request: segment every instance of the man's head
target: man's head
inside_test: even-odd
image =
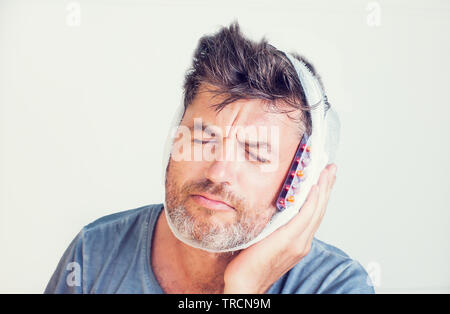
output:
[[[171,224],[182,238],[202,248],[212,250],[225,250],[248,242],[258,235],[276,211],[275,201],[302,135],[311,133],[311,121],[302,86],[295,70],[286,55],[263,40],[258,44],[242,36],[236,22],[213,35],[202,37],[194,55],[193,65],[186,75],[184,87],[184,113],[177,132],[166,173],[166,210]],[[304,62],[314,72],[313,68],[298,55],[293,55]],[[269,166],[272,171],[263,171]]]

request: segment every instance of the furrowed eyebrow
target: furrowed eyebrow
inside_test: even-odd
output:
[[[244,143],[240,142],[242,144],[251,148],[260,148],[260,149],[264,148],[268,151],[270,152],[271,151],[271,147],[270,143],[264,142],[263,141],[259,142],[245,141]]]
[[[258,153],[255,154],[249,151],[248,148],[257,148],[259,143],[260,148],[262,146],[263,146],[270,149],[270,144],[269,144],[265,142],[255,142],[257,143],[251,142],[247,142],[247,141],[243,143],[240,141],[238,141],[240,145],[242,145],[244,146],[247,153],[251,155],[256,159],[261,162],[266,163],[266,162],[270,162],[270,160],[266,158],[259,155],[259,151],[258,149]]]
[[[240,144],[250,148],[255,148],[264,149],[268,152],[271,152],[271,144],[267,142],[263,141],[255,141],[257,142],[247,140],[244,142],[238,141]],[[217,132],[215,132],[211,125],[210,125],[203,123],[200,125],[202,126],[201,130],[211,136],[217,136]],[[191,131],[192,133],[194,130],[194,125],[189,125],[188,127]]]

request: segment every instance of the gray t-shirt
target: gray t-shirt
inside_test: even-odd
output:
[[[164,293],[152,270],[151,261],[151,249],[153,232],[157,220],[163,208],[162,204],[144,206],[136,209],[121,212],[103,217],[84,227],[67,248],[46,288],[45,293]],[[271,286],[267,292],[271,294],[290,293],[374,293],[368,274],[358,262],[350,258],[342,251],[314,238],[309,254]]]

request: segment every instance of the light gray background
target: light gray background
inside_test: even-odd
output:
[[[450,3],[446,1],[222,1],[132,1],[128,0],[50,1],[0,1],[1,206],[0,221],[0,292],[42,292],[65,249],[82,226],[103,215],[162,201],[161,171],[163,146],[172,116],[181,99],[183,77],[199,38],[237,19],[246,35],[257,40],[264,36],[279,49],[299,52],[309,58],[322,76],[331,102],[341,114],[342,132],[338,161],[338,179],[324,220],[317,237],[342,249],[365,266],[376,282],[376,292],[450,292],[449,169]],[[79,26],[74,7],[71,2],[80,4]]]

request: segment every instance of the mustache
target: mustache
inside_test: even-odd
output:
[[[232,191],[228,189],[226,183],[216,184],[208,179],[204,179],[199,181],[191,181],[186,183],[183,189],[186,194],[194,194],[197,192],[205,192],[219,197],[220,199],[234,207],[237,210],[242,210],[245,203],[243,198],[237,195]]]

